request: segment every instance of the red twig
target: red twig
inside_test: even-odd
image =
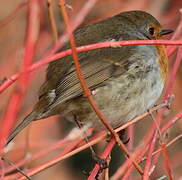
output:
[[[182,47],[179,47],[177,52],[177,56],[173,67],[172,70],[171,74],[169,76],[170,78],[169,79],[165,93],[163,97],[164,100],[167,100],[169,94],[171,93],[174,86],[175,78],[176,78],[176,74],[181,62],[182,58]]]
[[[117,180],[118,179],[125,173],[125,176],[122,178],[123,180],[128,178],[128,177],[131,173],[133,169],[133,166],[131,166],[131,161],[130,163],[128,159],[116,172],[111,179],[113,180]],[[169,128],[175,123],[182,118],[182,112],[180,112],[173,118],[169,121],[161,128],[161,132],[162,134],[166,132],[168,128]],[[141,161],[143,156],[148,149],[146,145],[145,144],[141,146],[137,147],[133,154],[134,157],[137,157],[138,162],[140,162]],[[180,134],[179,136],[175,138],[170,142],[169,142],[167,146],[173,143],[178,139],[182,137],[181,136]],[[154,162],[158,161],[155,159],[158,159],[158,156],[156,156],[151,166],[152,168],[156,163]],[[146,142],[146,144],[151,140],[148,137],[148,133],[147,136],[144,137],[149,139],[147,140],[142,140]],[[154,153],[153,154],[153,155],[159,152],[159,150]],[[160,153],[162,150],[163,149],[160,149]]]
[[[181,39],[182,33],[182,9],[180,9],[180,14],[181,14],[179,23],[171,39],[172,40],[174,40],[179,39],[177,40]],[[167,52],[168,56],[172,55],[177,48],[177,46],[168,46],[167,48]]]
[[[29,81],[30,73],[29,75],[28,70],[32,62],[33,58],[35,54],[35,46],[38,39],[40,22],[40,9],[38,0],[29,0],[28,5],[29,13],[28,17],[27,32],[26,38],[25,51],[23,63],[23,67],[22,74],[20,79],[22,88],[27,88]]]
[[[2,153],[2,149],[5,144],[6,139],[8,136],[13,125],[18,112],[22,101],[25,94],[26,86],[27,88],[28,83],[27,79],[29,76],[28,70],[31,63],[31,61],[34,55],[34,48],[36,40],[37,40],[38,34],[37,32],[39,28],[38,24],[39,24],[38,4],[38,0],[33,0],[29,2],[29,12],[27,30],[27,36],[25,48],[25,53],[23,62],[24,62],[23,68],[23,72],[20,77],[20,81],[18,89],[18,91],[16,88],[11,97],[10,103],[5,114],[2,126],[2,130],[0,136],[0,148]],[[17,77],[16,75],[13,77]]]
[[[1,92],[5,89],[15,81],[16,81],[17,78],[18,80],[19,74],[15,74],[12,78],[13,81],[9,80],[7,80],[7,85],[6,82],[1,86],[0,87],[0,92]],[[43,62],[38,63],[40,62],[36,63],[39,65],[37,67],[36,64],[32,66],[31,67],[31,68],[28,67],[29,65],[27,67],[29,68],[26,68],[22,71],[27,72],[27,77],[29,77],[29,76],[28,72],[29,74],[31,70],[32,71],[38,68],[46,63],[49,63],[45,61],[46,62],[41,63]],[[53,55],[50,56],[43,59],[45,59],[50,61],[51,58],[54,58],[54,55]],[[170,126],[177,120],[175,118],[175,121],[171,122],[173,121],[169,121],[172,123],[168,123],[165,125],[166,128],[167,126],[167,124]],[[176,66],[178,67],[179,66],[179,62]],[[174,83],[169,83],[170,85]],[[106,47],[102,47],[100,48],[104,48]],[[69,53],[71,54],[71,50]],[[57,55],[57,54],[55,55],[56,57]],[[140,156],[142,154],[141,152]],[[89,1],[92,2],[94,1]],[[182,42],[181,40],[180,43]],[[110,45],[112,46],[111,43]],[[179,51],[181,52],[180,49]],[[24,83],[23,84],[26,86]],[[147,145],[146,141],[145,142]],[[129,165],[131,164],[130,162]],[[171,40],[170,42],[172,42]],[[113,46],[115,46],[114,44]],[[89,48],[88,50],[90,50]],[[24,67],[26,67],[25,65]],[[168,93],[167,94],[168,96]],[[152,128],[151,129],[152,131]]]
[[[182,118],[182,112],[179,113],[173,118],[164,125],[161,129],[161,133],[167,132],[165,131],[169,128],[175,123]],[[158,156],[155,156],[152,164],[155,165],[156,164],[160,154],[156,155]],[[162,152],[162,149],[161,150]]]
[[[42,148],[44,149],[34,154],[29,158],[27,159],[23,159],[16,163],[16,167],[20,167],[25,165],[43,156],[45,156],[55,150],[59,149],[63,147],[67,144],[68,144],[70,143],[66,140],[68,139],[65,139],[61,140],[55,144],[52,145],[48,148]],[[5,172],[6,174],[11,172],[11,171],[15,170],[15,168],[11,166],[8,168],[6,168]]]
[[[89,12],[98,0],[88,0],[84,5],[82,9],[79,11],[78,15],[74,18],[70,24],[71,24],[72,30],[72,31],[76,28],[81,24],[85,17]],[[47,56],[43,58],[42,59],[41,61],[43,61],[45,60],[45,63],[47,59],[50,59],[48,58],[63,46],[67,39],[67,36],[66,31],[59,39],[57,43],[55,45],[49,52]],[[0,87],[0,92],[1,92],[11,85],[15,81],[19,78],[19,73],[16,74],[7,79],[6,82],[3,83]],[[39,67],[39,66],[37,67],[38,69]],[[43,65],[39,65],[41,66]]]
[[[121,179],[124,180],[128,180],[128,178],[130,175],[132,171],[133,167],[131,165],[127,172],[125,172],[125,174],[123,178]],[[166,146],[167,147],[168,147],[181,138],[182,138],[182,134],[181,134],[177,136],[169,142]],[[120,173],[119,169],[116,174],[115,172],[115,175],[110,179],[115,180],[119,179],[120,176],[119,171]],[[153,154],[152,152],[152,156],[155,156],[157,154],[158,156],[160,151],[161,153],[163,151],[161,147],[160,149],[156,150]],[[143,158],[142,161],[146,159],[147,158]],[[150,167],[155,167],[153,165]],[[155,164],[154,162],[153,164]]]
[[[46,168],[50,167],[56,163],[54,162],[59,162],[60,157],[62,160],[63,155],[67,154],[69,152],[75,148],[76,146],[80,144],[81,141],[82,143],[82,140],[78,140],[74,142],[70,145],[69,144],[67,149],[66,147],[58,156],[54,158],[50,161],[43,164],[30,170],[26,172],[27,176],[31,176],[36,174],[41,171],[46,169]],[[22,180],[26,178],[18,174],[16,174],[11,176],[12,178]]]
[[[149,172],[152,159],[152,154],[155,146],[157,134],[158,132],[158,130],[156,130],[153,138],[150,144],[148,154],[146,161],[145,167],[144,171],[143,180],[148,180],[150,175]]]
[[[71,29],[69,22],[67,13],[64,4],[65,6],[65,4],[64,0],[60,0],[60,6],[61,10],[65,25],[66,25],[66,29],[70,40],[70,42],[72,53],[73,59],[75,66],[75,70],[80,81],[80,83],[81,85],[85,96],[87,97],[91,95],[91,93],[86,84],[82,73],[81,71],[79,62],[78,57],[76,50],[76,45],[74,37],[72,32]]]
[[[132,125],[127,128],[127,133],[129,138],[128,147],[128,148],[131,152],[133,150],[134,140],[134,129],[135,125],[134,124]]]
[[[104,133],[105,134],[99,133],[97,136],[92,138],[94,140],[90,140],[89,144],[85,144],[76,149],[71,152],[66,154],[67,155],[61,156],[60,156],[54,160],[52,164],[51,162],[53,161],[51,159],[47,164],[47,167],[44,168],[48,168],[50,164],[50,166],[51,166],[79,152],[82,151],[90,146],[91,146],[106,138],[108,134]],[[48,152],[46,153],[45,153],[42,151],[41,151],[34,155],[29,159],[20,161],[21,162],[17,163],[16,164],[17,167],[22,166],[31,161],[32,160],[36,159],[43,155],[45,155],[50,152],[52,150],[54,150],[61,146],[60,145],[59,143],[54,145],[53,145],[46,150]],[[120,127],[115,130],[117,132],[121,131],[121,130],[126,128],[130,126],[134,123],[135,123],[140,120],[144,117],[148,115],[148,113],[144,113],[143,115],[139,116],[136,118],[126,123]],[[158,108],[156,107],[155,107],[151,109],[151,112],[156,110]],[[36,171],[35,173],[37,173],[43,170],[45,170],[40,168],[39,167],[40,171]],[[6,171],[6,174],[8,170],[9,173],[11,169],[12,171],[12,167]],[[69,149],[70,147],[68,146],[67,148]],[[66,147],[65,150],[66,152]]]
[[[169,121],[161,128],[161,133],[165,132],[168,128],[169,128],[180,119],[182,118],[182,111],[180,112]]]
[[[115,41],[117,42],[112,41],[99,43],[91,44],[92,45],[81,46],[77,48],[76,47],[77,52],[83,52],[100,48],[106,48],[110,47],[114,48],[118,46],[122,46],[137,45],[145,45],[143,44],[151,45],[155,45],[153,44],[160,45],[182,45],[182,40],[143,40],[131,40],[127,41]],[[71,54],[71,49],[64,51],[53,55],[47,56],[44,58],[35,63],[28,69],[29,71],[30,72],[35,70],[48,63],[57,59],[59,59]],[[5,81],[3,83],[0,87],[0,93],[1,93],[13,83],[19,78],[19,73],[13,75]]]
[[[171,167],[170,166],[169,159],[166,148],[166,143],[165,145],[162,141],[161,143],[160,146],[161,144],[162,153],[164,161],[164,164],[167,171],[168,172],[169,180],[173,180]]]
[[[174,85],[176,74],[180,64],[182,58],[181,56],[182,52],[182,48],[180,47],[179,46],[177,57],[175,63],[173,67],[172,72],[170,75],[170,76],[167,87],[165,93],[163,97],[163,100],[167,100],[169,96],[169,95],[172,91]],[[158,116],[156,118],[157,120],[156,121],[160,124],[162,120],[162,115],[164,111],[164,107],[161,112],[159,112]],[[157,136],[154,136],[153,141],[152,140],[151,145],[152,145],[154,141],[155,144]],[[147,172],[144,177],[145,180],[148,179],[147,174]],[[152,152],[154,148],[151,148],[151,150]],[[151,155],[153,153],[149,151]],[[170,166],[166,166],[167,168]],[[167,170],[168,172],[168,169]]]
[[[6,112],[4,116],[0,133],[0,153],[2,156],[3,150],[3,148],[6,142],[6,140],[14,123],[14,119],[16,116],[18,112],[20,106],[19,101],[21,98],[21,94],[18,92],[14,92],[9,102],[9,106],[7,108]]]
[[[180,134],[174,138],[166,144],[166,148],[170,146],[174,143],[181,138],[182,138],[182,134]],[[158,154],[160,153],[158,152],[162,152],[162,148],[159,148],[159,149],[154,152],[153,152],[152,156],[154,156],[154,157]],[[143,158],[142,161],[146,159],[147,158]],[[155,164],[157,163],[152,163]]]
[[[112,138],[110,142],[109,142],[102,155],[101,158],[106,159],[109,155],[111,152],[113,148],[116,143],[114,138]],[[88,176],[88,180],[95,180],[95,178],[100,168],[100,165],[96,164],[89,177]]]
[[[4,178],[5,170],[4,163],[2,159],[0,161],[0,165],[1,169],[0,167],[1,171],[0,179],[3,179]]]
[[[52,2],[52,0],[47,0],[48,8],[49,19],[52,32],[53,39],[55,43],[58,41],[58,31],[55,18],[54,16],[54,12]]]
[[[119,179],[122,175],[124,173],[125,173],[125,177],[127,177],[128,179],[128,177],[131,173],[133,169],[133,168],[131,165],[130,167],[131,163],[130,161],[129,163],[128,159],[117,171],[113,176],[113,180]],[[179,113],[173,118],[164,125],[161,129],[161,133],[165,133],[168,128],[169,128],[175,123],[182,118],[182,112]],[[148,149],[146,146],[142,145],[142,147],[138,147],[135,151],[133,155],[135,157],[139,157],[137,158],[140,162],[142,156],[143,156]],[[157,155],[154,160],[151,167],[154,167],[152,166],[157,163],[154,163],[157,161],[158,157]],[[146,142],[146,139],[145,141],[147,145],[147,142],[149,142],[149,138]],[[148,133],[147,136],[145,136],[145,138],[147,137],[148,139]],[[128,171],[126,170],[128,169]],[[126,172],[127,171],[127,174]]]
[[[71,26],[70,31],[72,32],[81,24],[86,16],[90,11],[98,0],[88,0],[84,5],[77,15],[70,23],[70,28]],[[49,56],[53,54],[61,48],[68,39],[66,31],[65,31],[61,37],[60,37],[58,41],[54,46],[49,52]]]
[[[180,47],[179,46],[178,51],[175,63],[174,64],[171,74],[169,75],[169,79],[166,90],[163,97],[163,100],[167,100],[169,96],[169,93],[170,95],[174,86],[176,74],[182,59],[181,55],[182,53],[182,47]],[[156,119],[157,119],[159,123],[161,122],[161,118],[164,111],[164,109],[162,109],[162,110],[158,115]],[[156,158],[155,161],[157,161]],[[168,169],[167,170],[168,172]]]
[[[140,174],[144,173],[143,172],[141,168],[135,161],[131,156],[129,152],[125,146],[120,139],[117,133],[115,133],[115,132],[104,115],[99,109],[93,98],[89,89],[87,86],[86,82],[80,68],[79,60],[78,59],[78,55],[76,49],[76,45],[74,37],[70,27],[69,20],[64,4],[65,4],[65,2],[64,0],[60,0],[60,4],[61,10],[63,17],[67,30],[70,40],[71,47],[72,51],[73,61],[75,65],[75,69],[76,73],[81,85],[84,95],[87,99],[89,103],[92,107],[96,114],[102,122],[107,129],[108,129],[111,134],[115,139],[119,147],[124,151],[126,155],[132,162]]]

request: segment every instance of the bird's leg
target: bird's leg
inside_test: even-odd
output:
[[[95,152],[92,146],[89,146],[89,147],[91,151],[93,160],[100,166],[100,169],[98,174],[102,173],[103,170],[109,167],[108,166],[106,159],[103,159],[98,156]],[[82,124],[78,119],[76,115],[74,115],[74,119],[77,125],[80,129],[82,128]],[[89,142],[87,135],[85,131],[83,131],[83,133],[84,139],[86,143],[90,143]]]
[[[130,137],[126,137],[126,129],[124,129],[119,132],[118,133],[119,136],[121,140],[124,144],[126,144],[130,141]]]

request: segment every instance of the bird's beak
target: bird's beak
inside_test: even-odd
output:
[[[160,34],[161,36],[169,34],[174,32],[174,31],[169,29],[165,29],[161,31]]]

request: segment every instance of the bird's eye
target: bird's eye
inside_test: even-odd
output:
[[[155,32],[155,29],[152,27],[150,27],[149,30],[150,35],[152,35],[153,36]]]

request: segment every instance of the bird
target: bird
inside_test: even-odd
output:
[[[98,49],[82,52],[78,54],[80,66],[88,87],[91,91],[94,99],[99,108],[107,118],[110,125],[115,128],[125,123],[148,110],[153,106],[160,97],[163,91],[167,77],[168,71],[168,59],[164,45],[132,45],[126,46],[109,47],[102,49]],[[74,121],[77,120],[84,126],[92,127],[97,130],[103,129],[104,126],[95,113],[85,97],[76,73],[71,54],[61,59],[49,63],[45,80],[40,89],[38,95],[38,100],[33,109],[14,129],[7,140],[7,144],[27,126],[33,121],[46,118],[60,113],[62,120]],[[75,41],[77,46],[82,46],[90,44],[108,41],[137,40],[154,40],[163,39],[163,36],[174,32],[169,29],[163,29],[159,22],[150,14],[146,12],[137,10],[123,12],[98,22],[81,27],[74,32]],[[60,50],[66,50],[70,48],[69,42]]]

